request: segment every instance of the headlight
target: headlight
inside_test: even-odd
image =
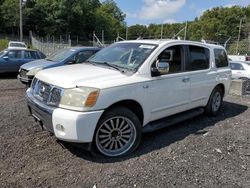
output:
[[[38,67],[40,68],[35,68],[28,71],[27,74],[29,76],[36,76],[34,75],[43,69],[44,68]]]
[[[65,89],[62,95],[59,107],[70,109],[74,110],[83,111],[90,107],[94,106],[96,102],[99,95],[99,89],[95,88],[83,87],[78,87],[80,88],[69,89]]]

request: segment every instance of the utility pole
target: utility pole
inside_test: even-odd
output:
[[[102,30],[102,44],[104,44],[104,30]]]
[[[126,37],[125,37],[127,41],[128,37],[128,25],[126,28]]]
[[[163,37],[163,22],[161,25],[161,40]]]
[[[187,30],[187,21],[185,27],[184,40],[186,40]]]
[[[22,16],[22,0],[19,0],[19,6],[20,20],[20,25],[19,23],[20,29],[20,41],[23,41],[23,29]]]
[[[240,22],[239,30],[237,43],[236,50],[236,56],[238,54],[238,50],[240,37],[242,24],[243,17],[242,19],[241,17]]]

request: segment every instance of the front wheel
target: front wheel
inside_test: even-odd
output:
[[[222,105],[223,99],[223,93],[221,88],[219,87],[215,87],[210,96],[209,100],[205,108],[205,113],[209,115],[215,116],[218,115],[220,109]]]
[[[116,157],[128,154],[135,150],[138,146],[140,142],[141,138],[142,131],[141,124],[137,116],[133,112],[126,108],[122,107],[117,107],[105,113],[99,122],[97,128],[95,135],[95,145],[100,153],[106,156],[112,157]]]

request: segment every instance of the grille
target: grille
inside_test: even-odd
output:
[[[58,106],[60,102],[61,96],[62,89],[61,91],[61,89],[54,86],[41,81],[35,78],[32,83],[33,95],[40,101],[49,105]]]
[[[20,73],[19,73],[21,77],[27,78],[28,77],[27,74],[28,71],[24,69],[21,69]]]
[[[58,106],[60,102],[61,96],[61,89],[55,88],[53,88],[51,92],[50,101],[49,99],[49,104],[56,106]]]

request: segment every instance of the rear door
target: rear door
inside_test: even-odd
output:
[[[188,60],[185,69],[187,71],[189,79],[190,79],[190,98],[189,109],[195,108],[197,107],[206,105],[208,99],[214,86],[215,86],[216,71],[212,71],[211,68],[212,63],[210,55],[210,49],[202,46],[191,45],[187,45],[186,47],[188,54]]]
[[[40,58],[39,57],[37,53],[36,52],[36,51],[25,50],[24,53],[24,58],[22,62],[22,64],[35,60]]]

